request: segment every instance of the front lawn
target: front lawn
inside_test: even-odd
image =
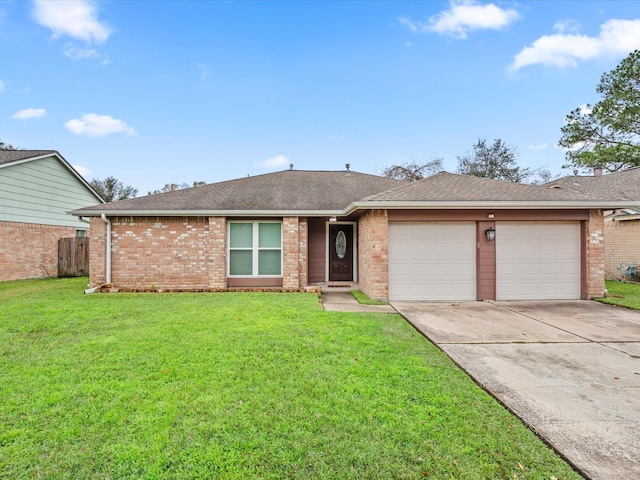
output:
[[[451,478],[462,479],[495,478],[580,478],[568,465],[397,315],[324,312],[313,294],[241,293],[213,294],[82,294],[86,278],[0,283],[0,478],[252,479],[313,478]]]
[[[611,304],[630,308],[640,310],[640,284],[618,282],[620,281],[606,280],[607,296],[598,300],[604,303]]]

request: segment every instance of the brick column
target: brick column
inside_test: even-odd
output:
[[[599,209],[591,209],[589,215],[589,220],[587,221],[585,230],[586,242],[585,248],[586,252],[586,293],[588,298],[595,298],[604,296],[605,286],[605,262],[604,239],[604,222],[603,211]]]
[[[389,287],[388,244],[388,218],[386,210],[373,210],[366,213],[360,218],[358,228],[359,285],[363,292],[373,299],[388,300]]]
[[[283,217],[283,249],[282,253],[283,257],[283,285],[282,287],[284,291],[298,290],[300,286],[299,257],[300,248],[299,235],[299,221],[298,217]]]
[[[89,253],[90,273],[90,286],[93,287],[106,283],[106,226],[100,217],[90,217],[90,249]]]
[[[209,217],[209,234],[210,238],[209,253],[209,289],[222,291],[227,289],[227,223],[225,217]]]

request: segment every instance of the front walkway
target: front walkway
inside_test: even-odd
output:
[[[349,291],[344,291],[328,290],[324,288],[323,289],[321,297],[321,301],[325,310],[330,311],[362,312],[367,313],[397,313],[395,309],[389,305],[368,305],[360,304]]]

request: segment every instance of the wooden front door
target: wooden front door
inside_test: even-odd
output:
[[[349,224],[329,225],[329,281],[353,281],[353,225]]]

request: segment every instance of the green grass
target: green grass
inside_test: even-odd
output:
[[[217,478],[228,479],[339,478],[378,479],[581,478],[542,442],[397,315],[324,312],[319,308],[317,296],[306,294],[250,293],[202,294],[82,294],[86,278],[0,283],[0,478],[23,479],[184,479]]]
[[[640,284],[628,283],[606,280],[607,296],[598,300],[603,303],[611,304],[625,307],[640,310]]]
[[[354,297],[360,304],[369,305],[388,305],[388,303],[381,301],[373,300],[369,297],[363,292],[359,290],[351,290],[351,292]]]

